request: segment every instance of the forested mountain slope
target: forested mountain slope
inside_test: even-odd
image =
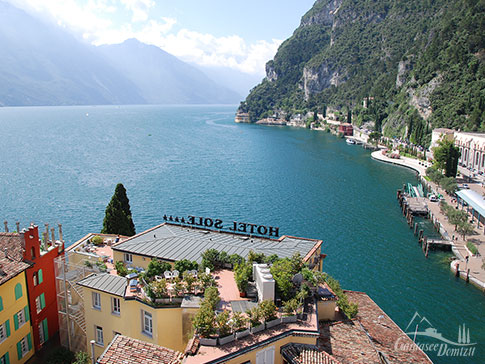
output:
[[[345,112],[350,108],[355,123],[374,121],[376,129],[390,136],[402,136],[418,144],[426,144],[433,127],[448,127],[464,130],[485,130],[485,0],[408,0],[404,1],[386,0],[317,0],[312,9],[302,17],[301,23],[292,36],[281,45],[274,59],[266,64],[267,77],[255,88],[241,105],[241,111],[249,111],[252,122],[281,111],[286,116],[303,111],[320,111],[328,106]],[[368,101],[369,108],[362,107],[364,98]]]

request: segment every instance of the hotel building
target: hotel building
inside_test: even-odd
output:
[[[311,295],[305,299],[302,309],[298,315],[285,316],[278,312],[276,319],[254,328],[241,331],[222,338],[204,338],[193,334],[192,320],[199,310],[202,298],[195,290],[181,294],[171,294],[169,298],[154,299],[149,293],[149,286],[138,273],[146,271],[153,258],[173,265],[177,261],[184,260],[201,262],[201,254],[210,248],[247,258],[251,251],[269,256],[276,254],[281,258],[289,258],[298,252],[309,269],[321,272],[323,257],[321,240],[285,236],[275,239],[166,222],[132,237],[115,242],[115,236],[103,235],[104,243],[96,246],[90,243],[95,234],[89,234],[67,249],[66,257],[58,260],[58,295],[61,323],[61,342],[72,349],[92,351],[98,364],[113,364],[138,361],[142,363],[244,363],[263,364],[302,363],[301,358],[310,357],[322,363],[340,363],[339,359],[351,355],[344,342],[347,333],[357,341],[348,346],[354,350],[365,343],[365,363],[378,362],[379,354],[362,330],[359,323],[346,319],[336,306],[338,298],[326,284],[314,288]],[[219,291],[221,300],[215,312],[243,313],[265,299],[278,302],[274,278],[266,264],[253,264],[254,284],[250,299],[241,297],[235,281],[234,272],[229,266],[210,272]],[[380,320],[382,328],[371,321],[367,323],[368,330],[391,330],[412,346],[412,341],[384,314]],[[427,363],[431,361],[417,347],[410,353],[391,353],[406,359],[418,358],[414,362]],[[379,313],[383,313],[366,294],[354,293],[355,301],[360,300]],[[125,277],[119,276],[114,267],[117,262],[121,262],[133,271]],[[334,355],[323,349],[322,342],[335,348]],[[382,349],[392,350],[392,345],[381,340]],[[168,284],[175,293],[177,283]],[[157,281],[164,277],[155,277]]]

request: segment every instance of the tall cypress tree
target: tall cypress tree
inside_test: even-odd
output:
[[[135,227],[133,222],[128,198],[124,186],[120,183],[116,186],[114,194],[106,208],[105,215],[103,222],[103,228],[101,233],[110,234],[117,234],[129,236],[135,235]]]

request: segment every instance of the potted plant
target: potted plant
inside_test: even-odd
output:
[[[232,317],[233,323],[233,329],[235,332],[236,339],[240,339],[245,337],[249,335],[250,331],[248,327],[247,326],[248,321],[246,317],[240,312],[235,312]]]
[[[234,276],[236,284],[240,293],[241,298],[246,296],[246,291],[249,281],[249,279],[252,273],[252,267],[248,264],[244,262],[236,265],[234,271]]]
[[[192,274],[187,271],[185,271],[183,275],[183,279],[185,283],[185,286],[187,293],[192,293],[194,292],[196,279],[193,274]]]
[[[250,328],[251,333],[254,334],[263,330],[264,330],[265,326],[261,321],[261,313],[259,309],[259,307],[253,307],[253,308],[247,311],[246,312],[249,318]]]
[[[193,321],[193,325],[196,332],[200,337],[200,344],[208,346],[217,346],[217,337],[215,337],[216,332],[215,317],[215,312],[209,304],[203,304],[197,313],[194,317]]]
[[[261,314],[264,320],[265,320],[266,328],[270,328],[275,326],[281,323],[281,319],[277,318],[276,307],[273,301],[269,300],[264,300],[266,301],[262,301],[259,305],[259,309],[261,310]]]
[[[174,295],[172,296],[171,297],[171,302],[174,303],[181,303],[183,299],[184,291],[184,286],[180,278],[178,277],[174,279],[172,287]]]
[[[160,303],[167,304],[171,302],[170,300],[170,296],[168,294],[167,284],[167,280],[165,279],[161,279],[163,280],[151,282],[148,286],[152,288],[150,289],[152,290],[155,297],[155,301],[156,303]]]
[[[284,315],[282,318],[282,323],[287,323],[296,322],[297,319],[296,312],[299,306],[298,298],[294,298],[290,300],[285,302],[283,306],[284,306]]]
[[[216,317],[216,324],[219,334],[219,345],[224,345],[230,342],[234,341],[235,337],[234,338],[234,334],[231,333],[231,328],[229,322],[230,316],[229,311],[225,310],[223,312],[218,314]]]

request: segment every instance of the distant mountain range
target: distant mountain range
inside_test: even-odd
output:
[[[219,85],[199,69],[182,61],[157,47],[145,44],[133,39],[128,40],[121,44],[95,47],[78,40],[64,29],[42,21],[8,3],[0,2],[0,106],[111,104],[218,104],[238,103],[242,96],[230,88]]]

